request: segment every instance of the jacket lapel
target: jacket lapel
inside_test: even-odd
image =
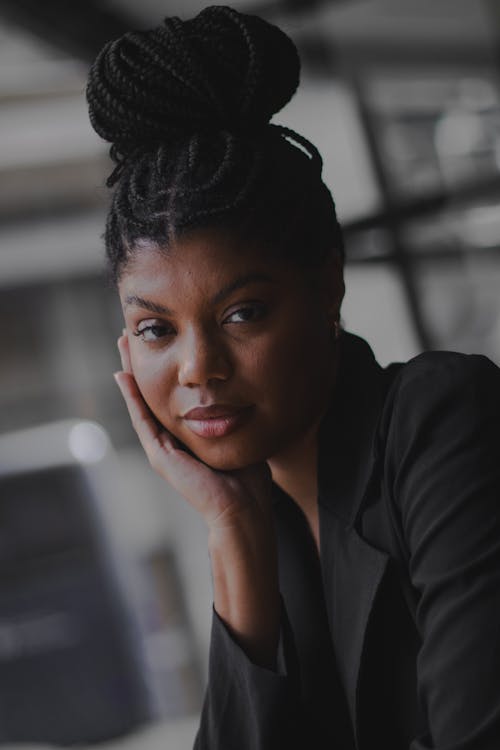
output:
[[[364,341],[349,334],[343,334],[340,365],[332,403],[320,427],[318,465],[321,561],[326,604],[339,675],[345,692],[355,733],[358,740],[358,689],[364,644],[371,611],[388,562],[388,556],[363,540],[356,530],[356,522],[374,481],[377,452],[375,436],[388,379]]]
[[[321,538],[325,554],[321,553],[326,605],[339,676],[345,693],[356,738],[358,741],[358,687],[362,661],[363,648],[370,616],[378,589],[387,565],[388,555],[372,547],[359,537],[355,530],[344,526],[340,520],[326,510],[321,521],[322,525]]]

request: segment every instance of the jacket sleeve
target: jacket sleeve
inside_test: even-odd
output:
[[[303,742],[299,684],[297,678],[293,641],[284,605],[282,600],[281,629],[276,671],[254,665],[231,636],[223,621],[213,608],[209,663],[209,676],[199,729],[195,741],[194,750],[274,750],[283,746],[290,750],[302,750],[305,746]]]
[[[406,551],[410,582],[417,594],[416,618],[422,641],[417,666],[419,699],[428,725],[428,734],[413,741],[410,750],[497,750],[500,746],[500,370],[484,357],[430,353],[416,358],[401,383],[396,399],[391,438],[390,477],[394,518]]]

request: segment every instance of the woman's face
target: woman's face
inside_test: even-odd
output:
[[[127,328],[133,373],[145,400],[158,420],[199,458],[216,469],[235,469],[274,457],[295,444],[318,419],[329,401],[333,367],[333,328],[341,298],[340,270],[333,281],[323,272],[317,282],[295,265],[267,258],[265,250],[219,229],[196,230],[170,246],[166,252],[146,243],[137,248],[120,281],[119,290]]]

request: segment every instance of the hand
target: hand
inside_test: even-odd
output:
[[[264,463],[229,472],[214,470],[186,451],[176,439],[157,420],[145,402],[134,377],[132,370],[127,333],[117,339],[123,370],[114,376],[126,403],[132,423],[152,468],[175,488],[201,514],[212,531],[235,526],[243,520],[247,522],[249,517],[267,517],[270,510],[271,478],[268,466]]]
[[[152,467],[178,491],[204,517],[209,529],[209,552],[211,562],[215,609],[250,658],[256,663],[274,669],[280,624],[280,607],[276,542],[271,509],[271,475],[268,466],[264,463],[229,472],[214,470],[183,449],[179,442],[160,424],[148,407],[140,392],[132,371],[127,334],[123,334],[118,341],[123,371],[114,374],[125,400],[132,423]]]

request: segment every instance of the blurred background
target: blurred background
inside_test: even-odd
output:
[[[212,599],[205,534],[201,521],[148,468],[111,375],[119,366],[115,343],[122,326],[117,296],[104,279],[102,235],[107,198],[104,181],[110,169],[106,148],[89,127],[84,96],[87,69],[102,44],[127,30],[155,25],[166,15],[192,16],[208,4],[193,0],[43,0],[1,0],[0,17],[0,745],[35,748],[74,744],[91,747],[187,750],[192,747],[205,684]],[[302,85],[293,101],[275,118],[311,138],[325,158],[325,179],[334,194],[347,242],[345,328],[368,338],[381,364],[408,358],[427,348],[484,353],[500,365],[500,6],[496,0],[237,0],[232,6],[267,17],[282,26],[297,43],[303,62]]]

